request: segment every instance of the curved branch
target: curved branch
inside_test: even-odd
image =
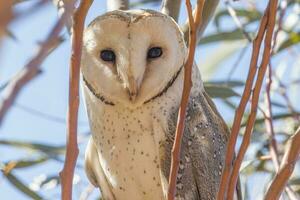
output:
[[[196,8],[196,14],[194,18],[192,12],[192,8],[190,0],[186,0],[186,5],[188,13],[189,21],[191,30],[189,34],[190,39],[188,51],[188,57],[184,67],[184,79],[182,95],[181,102],[179,109],[177,122],[175,136],[173,145],[172,149],[170,174],[169,177],[168,200],[174,200],[175,195],[176,191],[176,183],[178,170],[179,166],[181,143],[182,137],[183,135],[186,110],[188,103],[190,92],[192,86],[192,82],[191,78],[192,74],[192,68],[194,61],[195,52],[197,43],[196,44],[197,39],[196,28],[201,24],[203,7],[205,0],[198,0]]]
[[[63,15],[64,11],[66,8],[66,6],[70,5],[71,2],[75,0],[53,0],[53,4],[57,7],[58,13],[59,16],[61,17]],[[68,31],[69,35],[71,34],[72,20],[72,19],[70,16],[66,21],[65,25]],[[72,10],[74,10],[75,6],[76,5],[72,4]]]
[[[258,72],[252,96],[251,105],[251,110],[250,115],[247,122],[246,128],[240,149],[239,150],[237,157],[235,161],[230,179],[228,191],[228,199],[232,199],[234,194],[234,189],[237,182],[240,167],[245,154],[250,142],[251,137],[256,118],[258,104],[260,93],[267,67],[270,61],[272,40],[274,29],[276,21],[276,12],[277,4],[278,0],[269,1],[268,7],[266,11],[267,15],[267,26],[265,32],[264,49],[261,63]]]
[[[266,194],[265,199],[266,200],[274,200],[279,199],[280,195],[285,187],[287,183],[289,178],[291,175],[293,171],[298,158],[299,158],[300,150],[300,127],[299,127],[296,132],[291,138],[289,144],[287,145],[287,149],[284,155],[281,165],[280,169],[273,180]]]
[[[234,156],[237,139],[241,124],[242,118],[244,114],[246,107],[251,95],[251,92],[256,73],[257,73],[257,65],[262,41],[264,37],[267,26],[268,20],[269,6],[268,6],[262,19],[261,20],[259,29],[256,37],[253,42],[253,46],[250,64],[249,70],[243,94],[238,107],[235,112],[234,120],[231,131],[227,146],[225,159],[225,163],[217,196],[217,200],[223,200],[227,196],[226,193],[228,187],[229,181],[230,176],[232,172],[232,163]],[[249,119],[247,123],[248,127],[248,130],[251,130],[251,124],[249,124],[253,119]]]
[[[79,82],[80,66],[82,47],[82,43],[84,24],[87,13],[93,1],[94,0],[81,0],[78,9],[74,13],[73,18],[72,31],[72,40],[71,42],[72,46],[69,72],[70,70],[69,81],[69,100],[68,105],[67,128],[66,155],[63,169],[60,173],[61,181],[61,185],[62,191],[61,190],[62,200],[72,200],[72,189],[73,177],[76,163],[79,151],[78,147],[77,136],[78,113],[79,101]]]
[[[1,1],[0,4],[0,41],[2,37],[6,32],[6,28],[9,22],[12,18],[13,16],[13,12],[12,8],[14,1],[12,0],[7,0],[5,1]]]
[[[177,23],[178,19],[181,5],[181,0],[163,0],[162,5],[161,12],[169,16],[171,16]]]
[[[61,31],[63,28],[66,22],[70,17],[72,13],[72,7],[71,3],[67,5],[64,13],[61,17],[48,35],[46,39],[42,44],[39,49],[37,53],[25,66],[20,72],[16,74],[14,78],[11,79],[5,88],[5,95],[0,103],[0,126],[5,115],[17,97],[19,93],[24,87],[28,83],[40,73],[40,66],[44,60],[49,54],[54,47],[61,41],[60,36]]]
[[[210,1],[205,1],[204,7],[203,9],[202,22],[200,26],[198,27],[197,32],[197,43],[198,43],[207,26],[211,19],[219,3],[219,0],[208,0]],[[188,43],[189,37],[189,25],[188,21],[182,26],[182,30],[184,34],[185,41]],[[195,14],[195,11],[194,12]]]
[[[107,11],[120,10],[128,10],[129,8],[129,0],[107,0]]]

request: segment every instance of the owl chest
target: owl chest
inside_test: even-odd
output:
[[[102,110],[101,114],[90,113],[90,118],[93,137],[98,150],[100,163],[106,176],[116,195],[120,195],[124,200],[127,195],[129,199],[148,199],[163,199],[163,194],[161,184],[158,145],[159,141],[164,139],[164,132],[156,128],[162,119],[154,107],[150,106],[143,108],[139,108],[135,110],[119,109],[108,109]],[[91,111],[95,112],[96,110]]]

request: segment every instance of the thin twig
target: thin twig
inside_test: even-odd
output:
[[[271,97],[270,92],[271,94],[272,76],[272,65],[268,65],[268,70],[266,82],[266,90],[265,101],[266,105],[265,116],[265,121],[266,131],[269,137],[269,144],[270,154],[272,158],[273,163],[275,167],[275,170],[278,171],[279,169],[279,165],[278,152],[277,143],[275,138],[275,134],[272,117],[273,116],[272,112]]]
[[[107,11],[120,10],[128,10],[129,8],[129,0],[108,0],[106,1],[107,7]]]
[[[179,110],[177,123],[174,142],[172,149],[171,164],[169,179],[168,200],[173,200],[175,196],[176,190],[176,183],[178,170],[179,166],[180,154],[181,143],[184,127],[185,118],[190,92],[192,86],[192,82],[191,78],[192,68],[194,61],[195,50],[196,48],[197,34],[196,32],[197,28],[201,22],[202,13],[205,0],[198,0],[197,2],[195,19],[193,18],[192,9],[191,5],[190,0],[186,0],[186,4],[190,25],[190,38],[188,56],[184,69],[185,69],[184,74],[184,85],[183,89],[181,102]]]
[[[77,10],[74,12],[72,30],[72,49],[70,61],[69,91],[69,103],[67,119],[67,137],[66,154],[65,161],[63,169],[60,173],[61,181],[61,187],[62,189],[61,194],[63,200],[72,200],[72,184],[75,167],[79,151],[78,149],[77,136],[78,109],[79,105],[79,82],[80,66],[82,46],[83,31],[85,19],[88,11],[93,1],[94,0],[82,0]]]
[[[268,70],[266,82],[266,95],[265,99],[266,107],[266,113],[265,120],[266,132],[268,133],[269,137],[269,145],[270,153],[273,163],[274,164],[276,173],[278,172],[279,168],[279,158],[277,144],[275,136],[275,132],[274,130],[272,108],[271,101],[271,97],[272,75],[272,65],[271,59],[268,68]],[[275,48],[277,44],[278,33],[282,30],[283,19],[286,12],[287,4],[287,2],[288,1],[284,0],[280,2],[280,7],[278,23],[278,27],[276,31],[274,33],[273,45],[271,51],[271,56],[274,56],[275,52]],[[285,190],[287,194],[291,200],[295,200],[298,199],[297,195],[288,184],[285,188]]]
[[[279,199],[280,195],[282,192],[287,183],[287,182],[291,175],[293,171],[298,158],[300,153],[300,127],[299,127],[294,135],[291,137],[290,142],[287,146],[280,169],[277,173],[270,186],[266,194],[264,199],[267,200],[275,200]]]
[[[235,11],[232,7],[229,0],[226,0],[225,3],[227,9],[234,22],[237,26],[242,32],[245,37],[248,41],[248,42],[252,42],[252,39],[248,32],[246,31],[244,26],[241,22],[237,16],[236,12]]]
[[[54,115],[44,112],[32,107],[24,105],[25,104],[16,103],[13,105],[17,108],[18,108],[31,115],[33,115],[40,118],[41,119],[49,120],[49,121],[66,125],[66,119],[63,117],[58,116]],[[88,122],[86,121],[78,121],[78,125],[88,125]]]
[[[197,43],[198,43],[200,39],[212,17],[219,3],[219,0],[208,0],[210,1],[205,1],[203,9],[201,25],[197,28]],[[182,29],[186,43],[189,43],[189,21],[187,21],[182,27]],[[196,11],[192,12],[195,13],[195,12]]]
[[[12,10],[13,2],[15,1],[11,0],[0,1],[0,43],[2,38],[6,33],[7,27],[7,26],[13,17],[13,8]]]
[[[71,1],[75,1],[73,0],[52,0],[54,5],[56,6],[58,11],[58,15],[60,16],[64,13],[64,9],[65,10],[67,5],[70,4]],[[71,16],[70,18],[68,18],[65,24],[65,25],[67,29],[69,34],[71,34],[72,20]],[[72,4],[73,6],[72,10],[74,10],[75,6],[76,5]]]
[[[232,163],[234,155],[234,151],[237,139],[241,124],[243,116],[244,115],[246,106],[250,98],[253,82],[257,71],[257,67],[258,59],[262,41],[264,36],[264,34],[267,24],[268,11],[268,7],[261,21],[257,36],[256,37],[253,42],[253,46],[252,53],[249,70],[245,86],[239,105],[236,110],[230,136],[228,141],[225,159],[225,163],[217,196],[217,200],[221,200],[225,198],[226,193],[232,168]]]
[[[41,45],[38,51],[34,57],[27,63],[23,69],[14,76],[9,82],[5,88],[5,95],[0,103],[0,126],[5,115],[9,109],[13,104],[19,93],[24,87],[27,84],[40,73],[40,66],[45,59],[51,51],[61,40],[59,35],[64,26],[67,19],[70,18],[72,12],[69,5],[68,5],[65,12],[57,22],[51,31],[48,35],[46,39]]]
[[[294,121],[297,123],[299,123],[300,119],[300,116],[296,113],[298,113],[294,107],[291,101],[287,92],[288,88],[287,87],[280,79],[276,73],[273,73],[274,77],[278,83],[280,88],[279,87],[279,92],[281,96],[282,96],[285,101],[289,112],[293,114]]]
[[[162,6],[161,12],[167,15],[172,17],[177,23],[178,19],[178,18],[180,10],[181,4],[181,0],[164,0],[162,2],[162,4],[161,8]]]
[[[247,122],[246,128],[241,146],[236,159],[234,163],[232,173],[230,179],[228,190],[228,199],[233,199],[234,192],[238,177],[240,167],[247,149],[250,143],[252,133],[256,118],[258,104],[260,93],[267,67],[270,61],[272,45],[273,34],[276,21],[276,16],[277,4],[278,0],[270,0],[269,3],[268,8],[266,11],[267,15],[265,15],[267,19],[267,24],[265,32],[264,49],[261,63],[259,69],[252,96],[251,107],[250,115]]]

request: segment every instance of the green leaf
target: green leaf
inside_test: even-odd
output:
[[[36,143],[24,142],[8,140],[0,140],[0,145],[6,145],[19,148],[27,149],[37,151],[41,151],[47,154],[63,154],[65,151],[65,147],[63,146],[53,146],[44,144]]]
[[[15,35],[11,30],[7,29],[5,30],[7,31],[5,31],[8,37],[15,41],[18,41],[17,37]]]
[[[49,182],[53,181],[53,180],[57,182],[57,184],[59,184],[61,179],[60,178],[58,175],[55,175],[47,177],[44,181],[41,182],[39,186],[42,187],[49,183]]]
[[[209,95],[210,97],[215,98],[223,98],[221,99],[237,96],[239,96],[236,92],[229,87],[223,86],[214,85],[208,84],[204,84],[205,89]]]
[[[138,2],[130,3],[129,7],[131,8],[143,5],[149,3],[154,3],[158,4],[161,3],[161,0],[142,0]]]
[[[292,32],[289,34],[289,38],[282,43],[279,47],[277,51],[278,52],[285,50],[285,49],[297,44],[300,42],[300,32]]]
[[[290,180],[289,183],[291,185],[295,185],[300,186],[300,178],[294,178]]]
[[[202,60],[201,68],[200,69],[203,75],[204,82],[206,80],[210,80],[212,76],[218,67],[225,61],[230,58],[243,47],[246,45],[246,42],[239,41],[235,41],[233,42],[222,42],[215,51],[214,51],[210,54],[204,59],[204,63]]]
[[[233,87],[240,87],[245,85],[246,84],[242,81],[227,81],[221,80],[219,81],[208,81],[203,84],[222,86]]]
[[[47,161],[48,159],[49,161],[49,157],[48,157],[42,156],[44,157],[41,157],[37,159],[33,159],[31,160],[27,159],[23,159],[15,161],[12,160],[12,161],[5,163],[6,165],[11,162],[12,162],[16,165],[13,168],[13,169],[22,168],[30,167],[34,165],[40,164]]]
[[[25,185],[23,182],[10,172],[11,173],[3,173],[4,175],[11,184],[12,184],[19,190],[25,194],[33,199],[38,200],[45,199],[38,194]]]
[[[201,38],[198,44],[200,45],[207,44],[215,42],[226,41],[242,40],[246,39],[243,33],[240,29],[235,29],[235,30],[227,32],[221,32],[212,34]]]
[[[14,0],[14,4],[16,4],[30,1],[31,0]]]
[[[260,19],[262,15],[258,10],[252,10],[236,9],[235,7],[234,11],[235,9],[236,14],[238,17],[242,17],[247,19],[247,23],[250,23],[256,21]],[[218,12],[215,17],[214,22],[219,29],[220,26],[220,22],[223,17],[231,17],[227,9],[225,9]]]
[[[288,118],[296,116],[300,116],[300,113],[284,113],[282,114],[277,114],[272,116],[272,120],[276,120]],[[257,118],[255,124],[258,125],[264,123],[265,119],[266,118]],[[246,124],[246,122],[243,122],[241,126],[244,127]]]

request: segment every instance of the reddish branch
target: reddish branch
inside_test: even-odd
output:
[[[257,79],[255,83],[254,90],[252,95],[250,115],[248,119],[245,132],[242,143],[233,167],[232,173],[230,179],[228,191],[228,199],[233,199],[235,188],[237,181],[241,164],[245,154],[250,142],[251,136],[255,122],[256,118],[258,103],[261,89],[265,74],[270,60],[272,45],[273,34],[274,28],[276,21],[276,14],[277,4],[278,0],[270,0],[267,8],[265,12],[266,14],[262,17],[266,18],[267,22],[266,28],[261,32],[265,33],[264,48],[261,64],[258,72]]]
[[[291,137],[290,142],[284,155],[282,163],[280,169],[277,173],[270,186],[266,194],[265,199],[266,200],[275,200],[279,199],[280,195],[282,192],[287,183],[287,182],[293,171],[298,158],[299,158],[300,150],[300,127],[299,127],[294,135]]]
[[[270,154],[276,171],[278,171],[279,167],[278,151],[277,146],[277,142],[276,142],[274,129],[272,117],[273,116],[272,114],[271,97],[270,92],[271,94],[272,76],[272,68],[270,64],[268,68],[268,73],[266,81],[266,95],[265,100],[266,104],[265,121],[266,131],[269,136],[269,143]]]
[[[188,57],[185,65],[184,78],[184,86],[183,88],[181,104],[179,109],[177,125],[176,129],[174,142],[172,150],[171,164],[169,180],[168,200],[173,200],[175,196],[176,190],[176,182],[179,165],[180,157],[180,153],[181,143],[184,127],[185,118],[186,110],[188,103],[190,91],[192,86],[192,82],[191,78],[192,68],[193,64],[197,38],[197,28],[200,25],[201,21],[203,7],[205,0],[198,0],[196,8],[195,18],[193,17],[191,4],[189,0],[186,0],[186,6],[187,8],[190,27],[190,35],[189,46]]]
[[[74,172],[75,167],[79,151],[77,141],[77,125],[78,117],[79,95],[79,83],[80,65],[82,46],[82,41],[84,24],[85,18],[89,8],[93,1],[94,0],[82,0],[78,8],[75,12],[73,18],[73,24],[72,28],[73,32],[72,39],[72,49],[70,61],[69,91],[69,104],[67,120],[67,135],[66,156],[64,166],[62,171],[60,172],[62,192],[62,200],[72,200],[72,184]]]
[[[279,168],[279,160],[277,143],[276,141],[274,128],[273,121],[272,117],[273,118],[271,101],[271,97],[272,75],[272,68],[271,59],[268,68],[266,83],[266,93],[265,98],[266,108],[266,112],[264,112],[266,131],[269,137],[269,145],[270,153],[273,163],[275,167],[275,171],[278,172]],[[280,7],[278,23],[278,27],[274,34],[272,50],[271,51],[271,56],[275,55],[274,54],[274,50],[277,44],[278,33],[282,30],[283,19],[286,11],[287,6],[287,2],[285,1],[281,1],[280,3]],[[289,185],[287,185],[285,189],[285,190],[287,194],[291,200],[296,200],[297,196]]]
[[[265,12],[260,24],[259,30],[257,35],[253,42],[253,46],[251,60],[248,74],[241,100],[239,105],[235,112],[234,122],[232,127],[231,132],[227,146],[225,161],[225,163],[222,175],[218,193],[217,195],[217,199],[220,200],[224,199],[229,181],[229,177],[231,173],[232,167],[232,163],[234,155],[234,151],[237,139],[245,109],[250,98],[253,83],[257,70],[257,66],[260,49],[267,23],[268,12]],[[265,10],[268,11],[268,8]]]
[[[13,0],[7,0],[5,1],[1,1],[0,4],[0,41],[2,37],[5,34],[7,26],[11,19],[12,19],[13,15],[12,7],[14,2]]]
[[[70,4],[66,8],[65,12],[58,21],[48,35],[45,41],[41,45],[36,55],[26,64],[24,68],[13,77],[5,88],[5,94],[3,98],[0,103],[0,125],[3,120],[5,115],[9,109],[13,104],[19,93],[24,87],[28,83],[39,74],[40,70],[40,66],[44,60],[49,54],[52,49],[60,42],[60,35],[59,37],[61,31],[64,27],[66,21],[70,16],[72,12]]]

